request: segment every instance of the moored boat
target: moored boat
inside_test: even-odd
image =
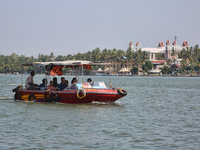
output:
[[[127,95],[127,92],[124,90],[119,88],[115,88],[110,85],[108,89],[103,81],[88,83],[90,82],[83,82],[83,78],[82,78],[82,82],[79,82],[74,84],[70,87],[63,89],[65,90],[59,91],[51,91],[45,88],[46,89],[41,90],[35,89],[32,90],[24,89],[21,85],[12,90],[15,92],[14,99],[17,100],[27,101],[46,102],[50,102],[71,103],[81,103],[102,102],[114,102],[119,99]],[[22,66],[37,66],[44,67],[46,68],[46,72],[51,75],[55,75],[57,73],[54,68],[58,69],[59,68],[59,75],[63,75],[60,71],[63,67],[68,67],[75,68],[82,67],[82,75],[83,77],[83,70],[84,68],[88,70],[91,69],[91,65],[105,65],[105,63],[94,63],[90,61],[61,61],[59,62],[42,62],[30,63],[22,64]]]

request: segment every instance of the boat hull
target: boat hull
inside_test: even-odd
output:
[[[74,104],[77,103],[90,103],[95,101],[96,102],[103,102],[110,103],[114,102],[119,99],[123,97],[117,90],[118,89],[94,89],[90,88],[92,89],[84,89],[85,95],[86,96],[82,96],[79,92],[81,91],[75,90],[71,90],[55,91],[35,90],[20,90],[16,91],[15,96],[14,95],[15,100],[29,101],[44,102],[51,102],[70,103]]]

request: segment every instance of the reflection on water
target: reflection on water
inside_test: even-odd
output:
[[[21,76],[7,75],[1,75],[0,82],[0,132],[0,145],[1,149],[199,149],[200,145],[199,141],[200,137],[200,106],[199,83],[200,78],[192,77],[180,78],[182,77],[112,77],[112,87],[121,87],[127,91],[128,95],[112,104],[101,103],[79,104],[40,103],[30,102],[14,102],[13,99],[14,94],[10,91],[15,87],[21,83]],[[105,81],[108,87],[109,81],[109,77],[91,76],[94,81]],[[37,75],[33,78],[36,83],[40,83],[43,78],[41,75]],[[74,77],[70,76],[64,76],[70,81]],[[25,81],[27,76],[23,77]],[[84,77],[85,81],[88,77]],[[57,80],[60,81],[60,76]]]

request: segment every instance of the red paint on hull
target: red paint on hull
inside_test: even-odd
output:
[[[36,102],[51,102],[50,98],[53,93],[54,93],[58,96],[55,98],[57,102],[64,103],[73,103],[71,104],[80,103],[90,103],[94,101],[99,102],[113,102],[123,97],[123,96],[118,93],[116,89],[84,89],[86,93],[86,97],[82,98],[84,99],[79,99],[77,96],[77,90],[67,90],[61,91],[49,92],[45,93],[45,91],[35,90],[20,90],[17,92],[16,93],[16,99],[20,99],[24,101],[28,101],[28,100],[33,98],[33,94],[35,96]],[[32,98],[29,96],[32,95]]]

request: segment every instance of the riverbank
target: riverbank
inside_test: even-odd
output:
[[[138,76],[136,77],[142,76],[140,77],[147,76],[162,77],[162,76],[165,77],[200,77],[200,74],[190,75],[192,74],[177,74],[179,75],[175,74],[177,75],[167,74],[159,75],[155,74],[152,74],[148,75],[125,75],[124,76],[128,77]],[[16,75],[14,74],[0,74],[1,75]],[[83,75],[86,76],[99,76],[97,75]],[[65,75],[67,74],[63,75],[64,76],[76,76],[74,75]],[[123,76],[123,75],[119,75],[118,77],[123,77]],[[44,74],[35,74],[38,75],[46,75]],[[107,77],[109,76],[105,76],[103,77]],[[20,75],[22,74],[17,74]],[[81,76],[80,74],[79,76]]]

